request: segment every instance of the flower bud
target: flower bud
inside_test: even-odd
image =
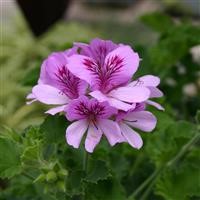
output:
[[[63,176],[67,176],[68,175],[68,171],[64,169],[62,169],[58,171],[58,176],[59,178],[63,178]]]
[[[66,190],[65,186],[65,182],[63,181],[58,181],[56,184],[59,190],[63,192],[67,191]]]
[[[46,181],[49,182],[55,182],[57,180],[57,176],[55,172],[53,171],[51,171],[47,173],[46,177]]]

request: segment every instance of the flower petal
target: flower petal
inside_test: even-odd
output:
[[[132,87],[141,85],[146,86],[155,87],[159,85],[160,83],[160,78],[156,76],[152,75],[144,75],[146,76],[139,77],[137,80],[130,83],[129,86]]]
[[[134,109],[135,108],[135,104],[133,103],[134,104],[129,104],[119,100],[112,98],[108,98],[108,101],[110,105],[120,110],[127,111],[131,109]]]
[[[111,91],[108,95],[115,98],[120,100],[123,101],[127,102],[132,103],[142,102],[148,99],[150,95],[150,90],[148,88],[140,86],[137,86],[133,87],[120,87],[116,89]]]
[[[67,60],[64,53],[62,52],[55,52],[51,54],[50,54],[47,59],[45,59],[43,63],[42,63],[39,82],[41,84],[49,84],[54,83],[54,82],[56,78],[55,73],[56,75],[59,68],[65,66],[67,64]]]
[[[120,125],[119,125],[121,129],[123,135],[129,144],[133,147],[139,149],[142,147],[143,143],[141,136],[136,132],[133,130],[128,126],[124,123],[120,123]]]
[[[54,115],[60,112],[63,112],[66,106],[67,105],[62,105],[64,106],[60,106],[53,108],[52,108],[46,111],[45,113],[49,114]]]
[[[156,102],[151,100],[147,100],[146,103],[155,107],[160,110],[164,111],[165,110],[160,104]]]
[[[163,92],[157,88],[155,87],[148,87],[151,93],[150,96],[150,98],[155,98],[162,97],[163,96]]]
[[[94,125],[90,124],[88,130],[85,142],[85,148],[88,152],[92,153],[97,144],[99,143],[102,136],[102,132],[100,128],[97,129]]]
[[[84,120],[80,120],[73,123],[69,126],[68,127],[66,131],[66,140],[68,144],[73,146],[74,148],[78,148],[80,144],[82,138],[87,129],[88,125],[88,124],[87,120],[83,119]]]
[[[29,93],[31,94],[28,94],[26,98],[28,101],[25,103],[28,105],[32,104],[33,102],[37,101],[37,100],[34,94],[33,93]]]
[[[119,47],[108,54],[105,59],[105,67],[109,67],[109,70],[111,70],[113,76],[112,78],[120,81],[121,83],[120,79],[123,77],[130,79],[135,72],[137,71],[139,64],[140,59],[138,54],[134,52],[130,46],[125,45],[120,47]]]
[[[114,144],[119,143],[123,141],[124,141],[120,131],[120,129],[117,123],[113,121],[106,119],[100,119],[98,122],[98,124],[101,129],[108,140],[111,146],[116,145]]]
[[[73,56],[69,57],[67,66],[68,66],[69,71],[76,76],[81,79],[84,80],[91,85],[92,85],[92,75],[90,70],[88,70],[88,65],[95,65],[95,61],[90,58],[86,56],[80,55],[71,55]]]
[[[157,121],[156,117],[151,113],[147,111],[145,111],[133,112],[135,111],[128,113],[127,114],[124,118],[124,122],[129,125],[135,128],[137,128],[143,131],[148,132],[152,131],[155,128]]]
[[[101,92],[97,90],[92,92],[91,91],[90,95],[95,98],[100,102],[102,102],[107,101],[110,105],[111,106],[112,106],[118,109],[122,110],[127,111],[134,108],[135,105],[129,104],[116,99],[111,97],[108,97]]]
[[[32,92],[33,94],[36,98],[39,101],[46,104],[50,104],[54,105],[65,104],[69,102],[69,100],[67,96],[62,93],[61,92],[61,91],[51,86],[43,84],[39,84],[39,85],[34,86]]]

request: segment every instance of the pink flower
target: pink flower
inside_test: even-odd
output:
[[[150,132],[155,128],[157,121],[155,116],[151,113],[147,111],[143,110],[143,105],[139,105],[137,106],[139,107],[134,110],[127,112],[121,112],[117,114],[116,120],[121,130],[121,132],[126,142],[127,142],[133,147],[139,149],[142,147],[143,143],[141,136],[135,131],[131,128],[135,128],[146,132]]]
[[[53,115],[64,110],[65,106],[73,99],[77,98],[81,95],[85,94],[87,86],[86,82],[76,77],[71,73],[69,71],[67,67],[68,57],[76,52],[76,47],[64,52],[52,53],[43,63],[41,69],[40,77],[38,81],[38,85],[34,86],[32,90],[32,93],[27,96],[27,99],[32,99],[31,103],[34,101],[39,101],[45,104],[52,105],[57,105],[56,107],[49,110],[46,112]]]
[[[109,142],[111,146],[112,146],[119,142],[124,141],[117,123],[109,119],[113,115],[117,114],[117,110],[114,108],[108,105],[108,103],[104,102],[101,103],[94,99],[89,99],[83,96],[78,99],[74,100],[70,103],[66,109],[67,117],[68,120],[72,121],[77,120],[67,127],[66,134],[66,139],[68,144],[73,146],[74,148],[78,148],[80,144],[82,137],[87,130],[87,134],[85,142],[85,149],[89,152],[93,152],[94,149],[99,142],[103,134],[105,135]]]
[[[163,94],[158,88],[160,81],[158,77],[151,75],[145,75],[131,82],[132,77],[138,68],[140,59],[138,55],[130,46],[121,44],[115,44],[110,40],[93,39],[90,44],[80,43],[75,43],[72,49],[62,52],[52,53],[42,64],[39,80],[37,85],[32,88],[32,93],[27,96],[29,103],[36,101],[56,106],[46,112],[53,115],[59,112],[65,112],[66,116],[69,121],[74,121],[68,127],[66,131],[66,137],[67,143],[77,149],[81,142],[83,136],[86,132],[85,149],[89,152],[93,152],[95,147],[100,141],[104,134],[111,146],[115,145],[116,143],[127,142],[133,147],[138,149],[142,147],[143,141],[139,134],[131,128],[138,129],[146,132],[150,132],[155,128],[157,120],[153,114],[145,110],[147,105],[151,105],[161,110],[165,110],[161,105],[149,99],[156,98],[163,96]]]
[[[132,108],[132,103],[136,103],[146,101],[149,97],[150,91],[147,87],[143,86],[127,87],[127,84],[131,79],[134,74],[138,68],[139,64],[139,58],[138,54],[133,51],[130,46],[126,45],[116,45],[110,41],[106,41],[98,39],[94,39],[89,45],[85,44],[76,44],[80,49],[80,55],[72,55],[68,60],[68,68],[70,72],[81,79],[86,81],[90,85],[92,92],[89,94],[100,102],[107,101],[110,105],[119,109],[127,111]]]

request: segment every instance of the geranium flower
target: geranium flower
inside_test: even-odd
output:
[[[94,39],[89,45],[85,44],[76,44],[80,49],[80,55],[73,55],[69,57],[68,64],[68,68],[73,74],[81,79],[86,81],[90,85],[92,92],[89,94],[101,102],[108,101],[110,105],[122,110],[126,111],[133,108],[132,103],[142,102],[148,99],[150,94],[150,90],[144,86],[127,87],[127,84],[131,79],[134,74],[138,68],[139,64],[139,58],[138,54],[133,51],[130,46],[126,45],[116,45],[110,41],[106,41],[98,39]]]
[[[74,148],[78,148],[82,139],[83,135],[87,132],[85,143],[85,149],[89,152],[93,152],[94,149],[99,142],[103,134],[105,135],[109,142],[111,146],[115,145],[115,144],[123,141],[124,140],[120,132],[119,127],[117,123],[109,119],[113,115],[117,114],[117,109],[112,107],[106,102],[101,103],[94,99],[89,99],[83,96],[78,99],[74,100],[68,105],[66,109],[66,113],[67,119],[71,121],[76,121],[69,125],[66,131],[66,140],[68,144],[73,146]]]
[[[134,130],[132,128],[141,130],[145,132],[150,132],[155,128],[157,121],[156,117],[151,113],[149,111],[145,111],[144,108],[144,104],[138,105],[137,105],[135,109],[127,112],[119,112],[116,118],[116,120],[121,130],[121,132],[126,142],[127,142],[133,147],[137,149],[139,149],[142,147],[143,143],[141,136]]]
[[[65,106],[73,99],[77,98],[81,95],[85,95],[87,84],[84,80],[81,80],[73,75],[67,68],[68,58],[69,56],[74,54],[77,48],[73,48],[69,50],[64,52],[52,53],[43,63],[41,69],[40,77],[38,81],[38,85],[34,86],[32,90],[32,93],[27,96],[27,99],[31,100],[30,104],[35,101],[39,101],[45,104],[52,105],[57,105],[56,107],[49,110],[45,113],[53,114],[52,115],[57,113],[63,111]]]

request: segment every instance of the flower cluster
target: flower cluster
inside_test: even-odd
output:
[[[140,59],[138,55],[130,46],[122,44],[116,44],[111,41],[98,39],[93,39],[90,44],[80,43],[75,43],[71,49],[61,52],[53,53],[43,62],[39,79],[37,85],[33,87],[32,91],[27,97],[29,103],[36,101],[55,106],[46,112],[52,115],[57,113],[64,112],[68,120],[73,122],[66,130],[66,139],[67,143],[75,148],[79,147],[83,135],[87,132],[85,143],[85,148],[88,152],[92,152],[101,139],[104,134],[111,146],[115,145],[116,143],[127,142],[133,147],[139,149],[143,143],[140,135],[131,128],[133,128],[148,132],[152,131],[156,125],[156,117],[151,113],[145,110],[147,105],[151,105],[161,110],[163,109],[161,105],[149,99],[159,97],[164,94],[156,87],[161,83],[158,77],[151,75],[146,75],[132,81],[132,77],[137,70],[139,66]]]

